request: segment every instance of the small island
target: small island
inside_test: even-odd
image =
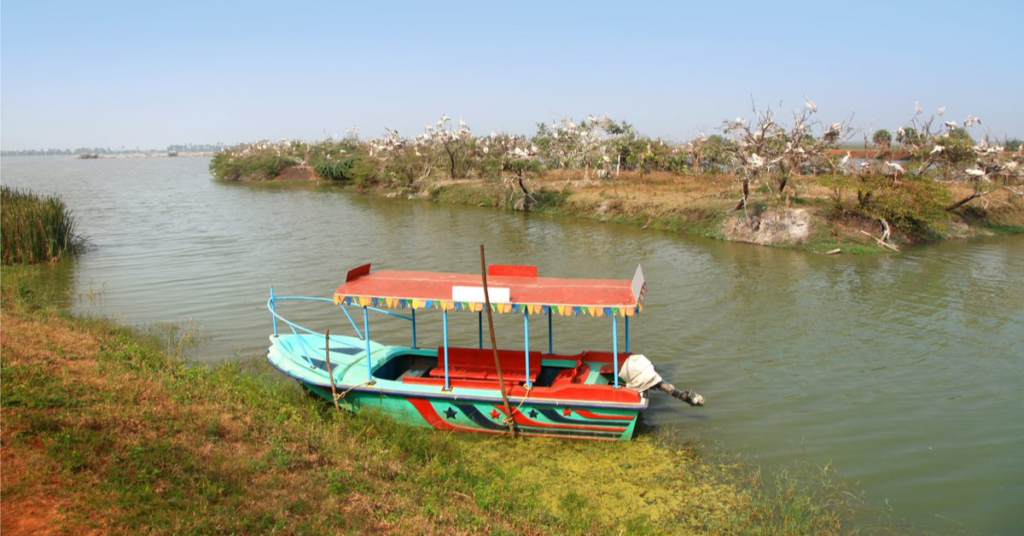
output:
[[[494,132],[478,137],[461,118],[456,125],[447,114],[427,125],[422,133],[408,138],[391,129],[383,137],[364,140],[355,131],[345,138],[315,142],[262,140],[226,148],[214,155],[209,169],[218,180],[243,182],[288,181],[344,182],[370,193],[515,210],[576,216],[714,238],[828,253],[898,251],[901,246],[946,239],[1024,232],[1024,152],[1020,139],[974,139],[969,130],[979,121],[970,116],[961,124],[920,113],[894,133],[878,129],[869,138],[844,121],[822,122],[810,101],[786,123],[778,110],[754,110],[754,118],[725,121],[715,134],[703,133],[681,144],[646,136],[625,121],[593,116],[577,122],[570,119],[539,124],[533,137]]]

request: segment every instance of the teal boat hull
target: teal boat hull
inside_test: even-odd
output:
[[[402,424],[446,430],[488,433],[508,433],[508,419],[497,380],[431,378],[420,364],[437,364],[439,350],[383,345],[347,336],[331,336],[329,351],[322,336],[284,334],[272,336],[267,360],[275,367],[327,401],[338,400],[339,405],[354,412],[375,407]],[[541,355],[540,365],[534,373],[550,378],[526,388],[523,382],[506,382],[512,420],[518,434],[525,435],[610,440],[629,440],[633,435],[642,412],[648,405],[647,394],[624,387],[617,388],[609,383],[608,366],[598,353],[584,353],[579,356]],[[577,375],[569,381],[549,380],[559,371],[572,371]],[[328,354],[333,374],[328,373]],[[584,361],[593,355],[597,361]]]

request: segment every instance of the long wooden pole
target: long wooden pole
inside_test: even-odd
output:
[[[499,382],[499,388],[501,392],[510,433],[514,438],[516,434],[514,424],[514,419],[505,389],[505,384],[503,379],[503,375],[500,363],[495,334],[487,281],[487,267],[485,259],[484,245],[480,244],[482,277],[484,296],[489,328],[491,345]]]
[[[334,378],[332,365],[330,360],[329,333],[329,329],[325,333],[325,358],[331,386],[332,396],[335,407],[340,411]]]

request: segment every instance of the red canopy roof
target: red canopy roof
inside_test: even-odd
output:
[[[488,290],[493,311],[500,313],[541,313],[551,309],[560,314],[587,314],[598,316],[614,314],[630,316],[641,311],[646,290],[642,270],[638,267],[633,279],[581,279],[546,277],[538,277],[534,266],[502,265],[490,265],[488,272]],[[392,308],[433,308],[476,311],[482,310],[483,304],[482,279],[480,274],[470,274],[392,270],[371,273],[367,264],[349,272],[346,282],[336,289],[334,297],[336,303]]]

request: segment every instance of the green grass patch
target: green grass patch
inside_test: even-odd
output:
[[[503,206],[502,199],[506,196],[505,189],[496,183],[478,182],[480,183],[455,183],[436,185],[429,190],[429,196],[432,201],[450,204],[486,206],[499,208]]]

